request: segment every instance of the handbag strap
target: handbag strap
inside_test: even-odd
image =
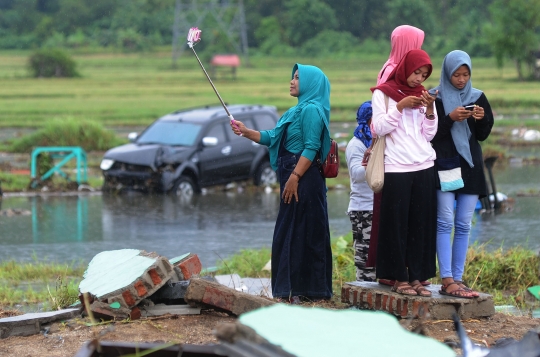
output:
[[[388,113],[389,99],[388,95],[384,94],[385,104],[385,112]],[[373,138],[372,142],[369,148],[370,149],[372,149],[374,146],[379,137],[378,134],[376,138]]]

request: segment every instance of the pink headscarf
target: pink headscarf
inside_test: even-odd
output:
[[[378,75],[377,84],[378,85],[385,83],[391,73],[407,52],[414,49],[421,49],[424,38],[424,33],[421,29],[408,25],[402,25],[395,28],[391,35],[391,50],[389,58],[383,66]]]

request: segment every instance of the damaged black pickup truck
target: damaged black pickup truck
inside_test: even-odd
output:
[[[245,138],[236,136],[231,130],[228,117],[221,106],[211,106],[179,111],[164,116],[158,119],[139,135],[130,137],[131,143],[114,148],[105,153],[100,166],[104,176],[103,191],[135,190],[151,193],[157,192],[190,195],[194,193],[200,193],[202,188],[237,181],[252,179],[255,185],[270,185],[275,183],[277,178],[269,163],[268,149]],[[232,105],[229,109],[234,118],[243,122],[248,127],[257,130],[274,129],[278,118],[276,107],[257,105]]]

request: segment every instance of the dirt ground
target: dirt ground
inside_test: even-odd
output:
[[[0,341],[0,357],[15,356],[27,357],[42,356],[74,356],[84,343],[97,337],[102,340],[115,341],[157,343],[174,342],[184,344],[209,344],[218,342],[212,332],[218,324],[236,321],[235,317],[211,310],[202,310],[201,315],[181,316],[170,316],[126,322],[119,322],[93,327],[87,326],[88,319],[73,319],[63,323],[54,323],[48,326],[46,333],[25,337],[10,337]],[[513,316],[497,313],[492,318],[464,320],[463,324],[470,338],[480,345],[493,346],[498,339],[505,338],[513,338],[519,341],[526,332],[540,326],[540,319],[522,316]],[[406,329],[417,332],[421,330],[426,335],[442,342],[457,342],[458,340],[451,321],[447,320],[401,320],[400,324]],[[334,308],[344,308],[338,305],[330,306],[319,306],[319,307]],[[5,312],[0,311],[0,317],[7,317]]]

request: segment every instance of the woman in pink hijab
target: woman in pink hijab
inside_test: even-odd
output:
[[[393,70],[406,53],[414,49],[421,49],[424,38],[424,31],[418,28],[408,25],[401,25],[394,29],[391,35],[391,51],[388,59],[379,73],[377,79],[377,85],[385,83],[388,77]]]
[[[386,82],[389,76],[400,61],[404,57],[406,53],[414,49],[421,49],[424,38],[424,31],[413,26],[407,25],[402,25],[395,28],[391,35],[391,49],[389,57],[383,66],[377,77],[377,86]],[[374,194],[372,223],[366,268],[371,269],[375,266],[375,262],[377,254],[377,246],[382,192]],[[379,279],[379,283],[385,285],[394,286],[395,280]],[[421,281],[422,285],[429,285],[430,283],[426,281]],[[372,126],[371,130],[373,134],[377,134]]]

